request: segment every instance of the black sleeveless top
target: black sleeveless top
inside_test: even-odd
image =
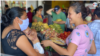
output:
[[[27,56],[24,52],[17,47],[16,44],[17,41],[20,36],[25,35],[24,32],[23,32],[20,30],[14,29],[12,30],[8,33],[4,39],[1,39],[2,46],[5,54],[8,54],[16,56]],[[30,42],[32,41],[27,38],[31,44],[33,46],[32,42]]]

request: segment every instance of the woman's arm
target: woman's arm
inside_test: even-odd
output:
[[[89,54],[95,54],[96,53],[96,49],[95,44],[93,39],[91,47],[88,53]]]
[[[50,9],[47,11],[46,12],[47,14],[52,15],[52,13],[51,12],[55,9],[53,8],[51,9]]]
[[[80,43],[81,39],[80,30],[78,29],[74,29],[70,36],[71,40],[70,38],[70,43],[69,43],[67,48],[65,49],[55,44],[51,41],[49,40],[45,40],[40,43],[43,44],[44,47],[51,46],[58,54],[62,55],[66,55],[73,56],[74,54],[77,49],[77,48]],[[75,33],[78,32],[77,34]],[[74,38],[71,38],[72,37]]]
[[[41,45],[42,43],[44,47],[45,45],[45,47],[50,45],[58,54],[62,55],[66,55],[73,56],[77,48],[77,47],[78,46],[73,43],[69,43],[68,47],[67,48],[67,49],[61,47],[52,42],[53,41],[47,40],[43,40],[45,41],[42,41]],[[44,43],[45,42],[47,43]]]
[[[59,21],[61,22],[54,21],[54,23],[59,24],[65,24],[67,22],[65,21]]]
[[[69,44],[67,48],[68,49],[65,49],[53,43],[52,42],[51,46],[55,51],[61,55],[66,55],[73,56],[77,48],[77,45],[76,45],[72,43]]]
[[[19,38],[16,43],[16,46],[19,48],[25,53],[29,56],[43,56],[43,54],[39,54],[39,53],[34,50],[36,49],[33,49],[32,45],[31,45],[25,35],[24,35],[20,37]]]

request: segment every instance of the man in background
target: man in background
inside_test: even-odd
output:
[[[65,15],[61,10],[59,6],[55,6],[55,8],[49,9],[46,13],[52,16],[53,18],[52,19],[53,23],[59,24],[64,32],[65,30],[66,17]],[[63,20],[58,22],[56,20],[58,19],[59,19]]]
[[[68,9],[62,9],[62,12],[66,15],[66,19],[68,15]]]
[[[65,13],[66,13],[66,9],[62,9],[62,12]]]
[[[89,54],[86,56],[100,56],[100,7],[97,7],[94,12],[94,14],[95,20],[87,25],[89,26],[89,27],[93,33],[94,40],[95,42],[96,49],[96,51],[97,49],[96,54]]]
[[[29,27],[33,26],[32,25],[32,17],[31,8],[29,6],[27,15],[29,19]]]
[[[7,5],[5,5],[5,15],[10,9],[8,5]]]

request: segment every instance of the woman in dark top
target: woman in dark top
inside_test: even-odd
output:
[[[18,56],[43,56],[36,51],[38,50],[34,50],[32,46],[33,46],[33,40],[26,37],[26,36],[22,31],[26,29],[27,29],[27,28],[29,24],[29,20],[28,20],[26,12],[21,8],[17,7],[14,7],[10,9],[11,10],[7,12],[7,14],[2,16],[2,20],[4,25],[7,26],[3,31],[2,36],[2,41],[1,39],[2,43],[3,49],[6,55],[7,54]],[[36,35],[35,33],[34,35]]]

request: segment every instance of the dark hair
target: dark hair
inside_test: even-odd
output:
[[[95,13],[98,17],[99,19],[100,17],[100,7],[99,7],[95,9],[94,14],[95,16]]]
[[[98,3],[98,7],[100,7],[100,3]]]
[[[43,8],[42,6],[38,6],[37,8],[33,10],[33,17],[36,13],[36,12]]]
[[[89,7],[86,7],[86,9],[87,15],[91,14],[92,15],[91,11]]]
[[[40,8],[36,8],[34,11],[36,15],[37,10],[38,12]]]
[[[44,8],[42,6],[38,6],[39,10],[40,9]]]
[[[2,15],[2,23],[6,26],[8,26],[12,24],[14,19],[16,18],[14,17],[19,17],[20,18],[23,14],[23,13],[25,10],[21,8],[17,7],[15,7],[11,8],[5,15]]]
[[[76,2],[74,3],[73,3],[69,6],[72,7],[76,10],[75,11],[77,14],[81,12],[83,20],[86,18],[87,14],[85,6],[83,4]]]
[[[28,10],[29,11],[32,9],[29,7]]]
[[[66,11],[66,9],[61,9],[64,10]]]
[[[7,8],[10,6],[6,5],[4,6]]]

